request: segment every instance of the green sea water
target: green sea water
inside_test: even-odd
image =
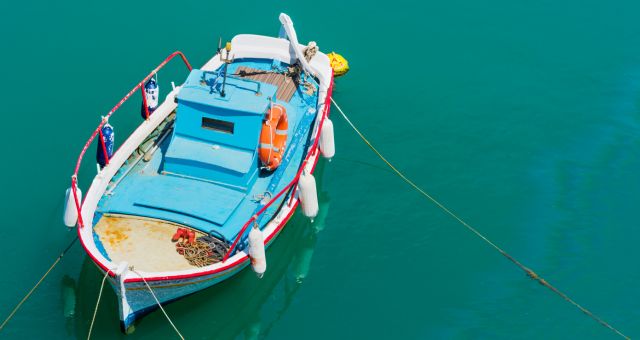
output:
[[[291,15],[301,41],[315,40],[324,52],[335,50],[348,58],[353,70],[336,82],[334,98],[377,147],[409,177],[538,274],[629,336],[640,336],[640,283],[638,213],[640,190],[640,4],[636,1],[423,1],[240,2],[96,1],[57,2],[24,0],[0,2],[1,77],[0,82],[1,225],[0,232],[0,316],[4,318],[76,234],[62,225],[63,198],[79,152],[99,120],[128,90],[171,52],[180,48],[197,68],[214,54],[219,36],[227,40],[237,33],[277,34],[279,12]],[[267,254],[270,269],[260,281],[249,269],[221,284],[168,305],[166,311],[188,339],[268,338],[273,339],[461,339],[616,338],[612,333],[533,280],[393,175],[365,146],[334,110],[337,152],[332,162],[321,161],[318,170],[320,217],[312,224],[298,212]],[[1,333],[0,339],[57,339],[86,337],[102,277],[77,243]],[[106,286],[93,333],[95,339],[125,338],[119,331],[117,306],[114,292]],[[142,319],[129,339],[171,338],[175,335],[161,313],[155,312]],[[138,96],[112,118],[118,144],[140,121]],[[161,90],[166,95],[170,81],[181,82],[187,74],[177,61],[160,74]],[[85,191],[95,173],[93,146],[78,178]]]

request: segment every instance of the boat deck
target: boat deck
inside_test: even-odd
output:
[[[113,262],[118,263],[126,261],[129,266],[133,266],[138,270],[149,272],[184,270],[194,268],[182,255],[177,253],[175,243],[170,241],[177,228],[185,226],[164,221],[136,216],[116,215],[107,214],[103,216],[94,228],[96,235],[100,238],[102,245]],[[196,232],[197,237],[205,234]]]
[[[274,179],[273,173],[260,172],[252,185],[246,188],[234,187],[218,181],[181,175],[166,171],[166,160],[170,143],[175,136],[175,131],[162,139],[162,130],[175,129],[172,115],[147,142],[159,145],[145,154],[143,159],[136,162],[133,156],[112,179],[96,210],[93,221],[96,235],[95,240],[104,255],[116,263],[124,260],[142,270],[150,272],[193,268],[175,249],[175,244],[170,241],[177,228],[187,226],[204,234],[213,231],[226,241],[232,241],[244,224],[262,204],[262,199],[278,192],[295,176],[305,153],[305,147],[298,147],[290,160],[291,166],[285,167],[278,177]],[[314,118],[318,98],[316,91],[309,95],[301,85],[295,85],[289,101],[280,100],[276,101],[287,109],[289,124],[289,133],[287,145],[296,145],[291,141],[295,135],[299,145],[306,145],[308,133],[298,133],[304,119]],[[246,60],[229,65],[229,73],[235,73],[242,67],[249,70],[271,70],[272,61]],[[264,224],[277,212],[280,203],[275,203],[264,213]],[[192,150],[200,142],[194,139],[186,140],[183,149]],[[281,79],[266,79],[258,81],[286,82],[283,75]],[[125,220],[113,216],[140,216]],[[121,234],[127,238],[122,240],[116,238]],[[149,220],[162,221],[155,224]],[[296,82],[290,81],[285,87]]]

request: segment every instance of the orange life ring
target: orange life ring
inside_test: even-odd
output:
[[[285,107],[274,104],[270,109],[263,123],[260,138],[258,151],[260,160],[264,168],[269,171],[275,170],[280,164],[285,151],[288,132],[288,121]]]

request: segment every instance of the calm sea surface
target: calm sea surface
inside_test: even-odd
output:
[[[301,41],[316,40],[322,50],[343,53],[353,70],[337,81],[334,97],[374,144],[407,175],[503,248],[592,311],[631,336],[640,336],[639,200],[640,196],[640,7],[639,1],[437,1],[350,2],[333,0],[285,2],[51,1],[0,1],[1,78],[0,175],[0,315],[2,320],[76,234],[62,225],[63,198],[79,152],[99,120],[130,88],[171,52],[180,48],[197,68],[214,54],[219,35],[226,41],[238,33],[277,34],[281,10],[292,16]],[[167,311],[187,339],[267,338],[271,339],[396,338],[512,339],[567,338],[615,338],[613,334],[534,281],[394,176],[361,142],[334,110],[337,152],[332,162],[321,161],[317,172],[322,214],[313,224],[297,213],[267,255],[270,268],[261,281],[248,269],[228,281],[167,306]],[[86,338],[102,277],[77,244],[0,334],[0,338]],[[97,339],[119,338],[117,303],[112,289],[105,288],[93,335]],[[174,334],[161,313],[155,312],[141,320],[130,339],[172,338]],[[140,121],[138,96],[112,118],[118,144]],[[160,73],[161,91],[166,95],[171,80],[180,83],[187,74],[178,61]],[[95,173],[93,146],[78,178],[85,191]]]

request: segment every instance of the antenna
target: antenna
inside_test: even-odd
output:
[[[229,59],[229,55],[232,47],[231,42],[227,42],[225,46],[225,50],[226,54],[224,60],[222,57],[222,53],[220,52],[219,51],[220,55],[221,61],[225,63],[224,68],[224,74],[223,83],[221,91],[221,96],[225,98],[225,89],[227,74],[228,65],[232,63],[233,62],[233,58]]]
[[[219,37],[218,47],[217,50],[217,54],[219,54],[220,59],[222,62],[222,56],[221,51],[222,47],[221,42],[222,44],[222,39],[223,38]]]

